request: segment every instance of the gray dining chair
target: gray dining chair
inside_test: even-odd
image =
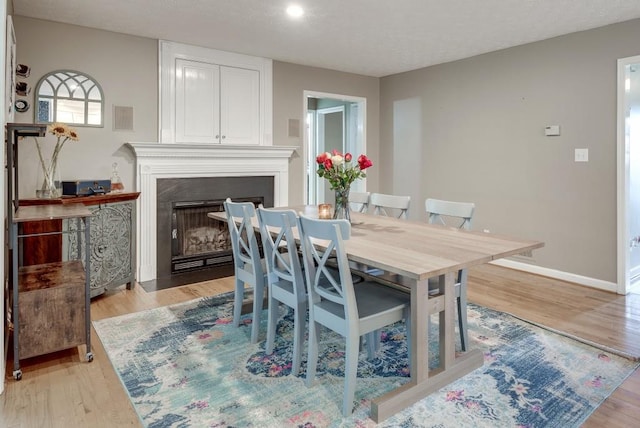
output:
[[[351,278],[351,273],[343,241],[349,239],[351,231],[350,223],[345,220],[320,220],[300,215],[301,247],[303,252],[304,268],[309,298],[309,324],[308,357],[306,384],[310,387],[314,381],[318,359],[318,345],[321,325],[345,337],[346,342],[344,391],[342,408],[344,417],[352,413],[361,336],[370,334],[384,327],[405,319],[408,340],[410,336],[410,298],[408,294],[373,282],[364,281],[354,285]],[[334,253],[337,261],[337,270],[332,269],[326,264]],[[321,240],[327,249],[320,249],[315,246],[316,241]]]
[[[264,261],[260,256],[260,252],[252,221],[256,216],[255,205],[250,202],[233,202],[228,197],[224,203],[231,240],[234,264],[235,278],[234,304],[233,311],[233,325],[237,327],[240,322],[245,285],[249,285],[254,290],[251,334],[251,343],[257,343],[260,325],[260,319],[263,307],[264,291],[267,281]]]
[[[357,212],[364,213],[368,211],[370,192],[350,192],[349,199],[350,204],[352,210]]]
[[[372,193],[370,196],[370,204],[373,208],[374,215],[394,216],[403,219],[408,219],[408,212],[411,200],[410,196],[401,196],[376,193]]]
[[[274,350],[279,307],[281,303],[294,310],[294,317],[293,356],[291,374],[297,375],[300,369],[302,357],[302,350],[306,328],[307,305],[308,301],[301,261],[293,229],[298,230],[298,218],[294,210],[265,209],[260,206],[257,211],[267,270],[268,286],[268,317],[267,338],[265,349],[266,354],[272,354]]]
[[[441,224],[447,226],[451,226],[467,230],[471,228],[472,220],[475,210],[475,204],[466,202],[455,202],[428,198],[425,202],[425,208],[428,215],[428,223],[433,224]],[[468,344],[467,313],[467,282],[468,272],[466,268],[458,271],[456,278],[455,289],[459,330],[462,350],[466,352]],[[429,288],[430,294],[442,292],[443,282],[443,277],[429,279]]]

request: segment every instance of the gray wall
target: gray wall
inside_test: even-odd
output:
[[[80,137],[78,142],[67,141],[59,157],[60,178],[64,180],[79,179],[107,179],[111,177],[112,163],[117,161],[120,174],[126,190],[134,191],[134,158],[132,153],[121,145],[130,141],[158,141],[158,76],[157,40],[132,36],[17,16],[13,16],[16,34],[18,62],[31,66],[30,76],[24,80],[33,88],[27,98],[31,106],[28,112],[16,113],[15,121],[32,123],[34,119],[34,92],[39,79],[46,73],[61,69],[72,69],[88,74],[100,84],[103,90],[105,102],[104,128],[75,127]],[[35,197],[36,180],[39,164],[34,141],[28,140],[21,145],[19,154],[20,192],[21,197]],[[113,105],[134,107],[134,132],[113,131]],[[55,143],[54,137],[48,134],[45,146],[51,151]]]
[[[294,155],[290,163],[289,204],[304,204],[303,197],[304,181],[302,151],[303,137],[302,129],[299,138],[288,137],[288,119],[299,119],[301,124],[305,123],[303,116],[303,90],[361,97],[367,98],[366,136],[367,144],[366,154],[373,159],[374,165],[371,169],[367,170],[367,190],[377,190],[380,173],[378,160],[379,158],[379,79],[341,72],[274,61],[273,66],[273,89],[274,105],[273,118],[274,144],[296,146],[301,147]]]
[[[416,151],[396,135],[421,135],[421,171],[415,178],[420,184],[408,186],[415,200],[413,218],[423,218],[424,199],[428,197],[475,202],[477,207],[473,228],[545,241],[546,247],[535,252],[531,262],[547,267],[616,283],[616,81],[617,59],[640,54],[640,19],[624,23],[572,34],[458,61],[382,78],[381,83],[381,145],[379,157],[394,160],[379,164],[380,174],[389,177],[405,165],[404,153],[409,156]],[[574,148],[589,148],[589,163],[574,163]],[[544,137],[545,125],[561,125],[561,137]],[[381,191],[398,191],[403,183],[381,183]]]

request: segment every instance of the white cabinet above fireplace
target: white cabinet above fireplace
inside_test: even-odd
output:
[[[160,40],[160,143],[171,144],[253,145],[272,146],[272,60],[264,58],[255,57]]]

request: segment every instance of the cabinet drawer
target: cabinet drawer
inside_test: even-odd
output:
[[[21,359],[65,349],[84,344],[86,339],[85,324],[85,278],[84,269],[81,261],[74,261],[51,263],[24,267],[19,270],[18,316],[19,322],[19,358]]]

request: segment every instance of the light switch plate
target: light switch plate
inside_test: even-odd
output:
[[[576,148],[575,151],[575,162],[587,162],[589,161],[588,156],[588,149],[586,148]]]

